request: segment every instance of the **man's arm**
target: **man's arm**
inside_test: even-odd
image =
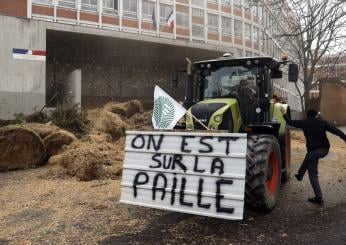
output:
[[[283,114],[283,118],[284,118],[287,124],[294,127],[303,129],[305,125],[304,121],[302,120],[291,120],[286,113],[283,107],[281,107],[280,110]]]
[[[346,143],[346,136],[343,132],[333,125],[327,122],[326,121],[325,129],[331,133],[338,136],[344,140]]]

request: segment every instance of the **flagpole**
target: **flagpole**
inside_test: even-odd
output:
[[[176,0],[173,0],[173,5],[174,19],[174,25],[173,34],[173,38],[176,39]]]
[[[191,112],[187,111],[185,112],[187,113],[191,116],[199,123],[207,130],[210,130],[207,126],[194,116]]]

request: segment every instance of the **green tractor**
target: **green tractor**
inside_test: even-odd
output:
[[[290,132],[281,111],[282,106],[290,116],[290,110],[288,105],[273,101],[273,79],[280,79],[283,75],[280,67],[289,63],[288,70],[288,81],[297,83],[298,75],[298,66],[286,60],[280,62],[268,57],[234,58],[227,54],[220,58],[192,63],[188,58],[187,70],[181,70],[173,73],[172,79],[174,88],[178,86],[178,72],[187,72],[186,94],[184,105],[188,110],[183,127],[187,130],[220,130],[232,133],[248,133],[245,199],[246,207],[254,209],[269,210],[273,209],[276,203],[281,183],[288,180],[290,176]]]

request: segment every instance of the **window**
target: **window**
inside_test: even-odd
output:
[[[204,0],[193,0],[190,2],[194,5],[200,6],[204,6]]]
[[[243,50],[238,48],[236,50],[236,55],[239,57],[243,57]]]
[[[150,1],[146,0],[143,0],[142,7],[142,18],[145,19],[150,19],[151,21],[154,12],[155,10],[155,2]],[[156,12],[155,15],[156,17]]]
[[[241,4],[242,6],[241,1],[242,0],[233,0],[233,3],[234,7],[241,8]]]
[[[221,3],[225,5],[230,5],[230,0],[221,0]]]
[[[192,25],[192,35],[195,37],[204,38],[204,26],[200,25]]]
[[[260,34],[259,38],[260,42],[261,47],[262,45],[262,51],[264,47],[263,48],[264,42],[264,31],[261,31]]]
[[[231,18],[226,17],[222,16],[222,33],[225,35],[230,35],[228,36],[232,35],[232,25]]]
[[[251,51],[246,51],[245,54],[246,57],[252,57],[252,55],[253,55]]]
[[[251,40],[251,25],[250,24],[246,24],[245,22],[245,38]]]
[[[245,11],[250,12],[250,5],[248,0],[244,0],[244,7]]]
[[[103,4],[104,12],[107,13],[116,13],[118,9],[118,0],[103,0]]]
[[[258,43],[259,39],[259,29],[256,27],[254,27],[253,34],[253,39],[255,40],[252,40],[256,43]]]
[[[52,0],[33,0],[34,3],[39,3],[48,4],[52,4]]]
[[[213,14],[208,14],[208,31],[211,32],[218,33],[218,16]]]
[[[189,25],[189,18],[188,14],[184,13],[181,13],[177,12],[176,15],[176,24],[177,26],[181,26],[188,27]]]
[[[59,6],[67,7],[72,8],[76,8],[76,0],[59,0],[58,5],[59,3]]]
[[[258,16],[258,6],[254,5],[256,6],[252,6],[252,11],[253,15]]]
[[[160,4],[160,23],[166,23],[167,21],[168,16],[172,13],[172,6],[163,4]]]
[[[234,35],[238,37],[242,37],[242,22],[238,20],[234,20]]]
[[[123,15],[127,17],[130,17],[137,18],[138,1],[136,0],[126,0],[128,1],[123,1]]]
[[[97,6],[98,4],[97,0],[82,0],[82,9],[87,10],[93,11],[97,11]]]
[[[203,18],[204,16],[204,10],[196,8],[192,8],[192,16],[199,17]]]
[[[258,17],[262,18],[263,14],[263,8],[260,6],[258,6]]]

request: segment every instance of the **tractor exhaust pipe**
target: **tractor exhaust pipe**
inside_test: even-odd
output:
[[[185,106],[187,108],[191,107],[193,104],[193,80],[192,67],[192,63],[190,59],[188,58],[186,58],[187,64],[187,78],[186,91]]]

